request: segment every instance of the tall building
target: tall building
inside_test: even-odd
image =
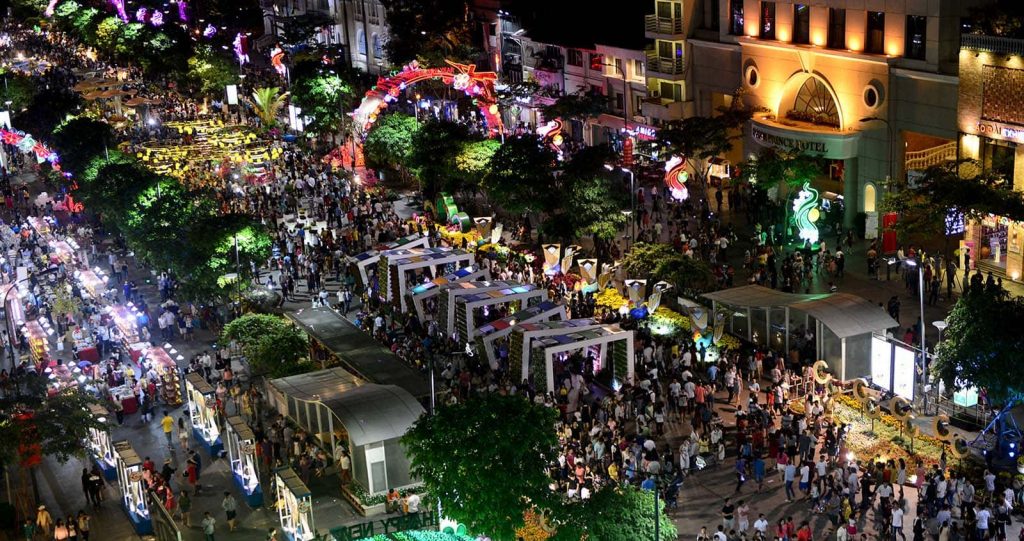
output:
[[[694,62],[693,85],[697,114],[711,115],[717,107],[730,104],[735,94],[757,112],[744,133],[742,149],[746,158],[765,146],[801,150],[826,158],[826,163],[814,183],[826,198],[844,201],[846,227],[856,226],[858,213],[865,213],[867,237],[872,238],[878,232],[877,212],[888,178],[900,178],[955,153],[960,21],[970,7],[983,2],[948,0],[838,0],[809,2],[741,0],[696,0],[695,20],[699,23],[690,40]]]
[[[333,24],[324,27],[315,37],[317,42],[326,46],[339,47],[352,66],[371,73],[384,73],[389,67],[384,51],[384,45],[388,34],[385,9],[380,0],[260,0],[264,15],[265,32],[258,45],[267,47],[273,44],[281,34],[288,18],[317,12],[333,19]]]

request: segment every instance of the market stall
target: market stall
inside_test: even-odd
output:
[[[349,263],[356,266],[358,273],[364,287],[369,287],[369,283],[370,273],[379,262],[381,251],[375,250],[370,250],[349,258]],[[425,248],[429,247],[429,237],[414,234],[409,236],[398,239],[384,246],[384,250],[392,250],[400,248]]]
[[[17,329],[24,323],[25,319],[24,309],[18,294],[16,284],[8,284],[0,287],[0,291],[3,295],[7,324],[7,330],[10,336],[14,337],[18,336]]]
[[[100,299],[107,291],[106,285],[107,281],[106,277],[98,267],[94,270],[86,269],[80,271],[76,271],[75,275],[83,289],[95,300]]]
[[[29,351],[32,361],[37,365],[45,361],[49,360],[49,354],[50,350],[48,340],[48,335],[40,323],[34,319],[26,322],[22,328],[22,332],[28,344]]]
[[[153,370],[159,378],[160,396],[165,404],[174,408],[182,404],[180,378],[177,364],[166,351],[163,347],[149,347],[143,351],[142,363],[145,368]]]
[[[217,416],[215,390],[197,371],[186,374],[185,384],[188,406],[194,437],[204,445],[211,456],[217,456],[223,449]]]
[[[616,381],[620,384],[634,382],[635,351],[634,346],[634,331],[621,329],[618,325],[602,325],[598,327],[566,334],[549,336],[534,339],[529,347],[530,367],[523,366],[523,379],[527,379],[532,375],[534,384],[538,392],[549,392],[558,388],[556,374],[569,374],[567,364],[574,353],[580,353],[591,365],[586,367],[587,372],[591,372],[596,375],[610,368],[609,381],[612,388],[616,388]]]
[[[133,390],[128,384],[109,388],[110,400],[116,403],[120,403],[124,414],[129,415],[137,412],[139,407],[138,400]]]
[[[136,343],[140,342],[138,326],[138,315],[137,308],[130,302],[125,305],[116,305],[108,307],[107,311],[116,326],[120,332],[122,343],[127,346]]]
[[[80,378],[83,383],[87,378],[81,374],[81,369],[76,366],[69,366],[58,360],[46,360],[42,366],[42,373],[47,379],[47,392],[49,396],[53,396],[66,389],[77,387]]]
[[[274,480],[276,506],[283,533],[289,541],[309,541],[315,538],[315,532],[313,524],[312,501],[311,492],[291,467],[285,467],[275,471]]]
[[[456,304],[455,330],[463,340],[470,341],[479,327],[501,317],[491,315],[502,305],[511,313],[513,308],[527,308],[548,300],[548,290],[531,284],[521,284],[508,288],[484,292],[480,292],[462,296],[457,299]],[[450,328],[446,333],[451,334]]]
[[[481,349],[486,355],[490,364],[496,366],[498,361],[495,349],[495,342],[500,339],[509,335],[516,325],[545,321],[561,321],[566,319],[566,308],[564,304],[550,301],[545,301],[535,306],[520,310],[506,317],[479,327],[476,331],[474,340],[479,353]]]
[[[397,303],[403,312],[407,310],[405,303],[405,293],[408,289],[408,284],[413,281],[416,273],[427,273],[434,277],[453,272],[459,268],[473,265],[475,261],[475,254],[466,251],[445,247],[430,248],[398,249],[381,252],[378,264],[378,296],[383,300]]]
[[[112,481],[117,478],[117,463],[109,429],[105,428],[90,428],[87,444],[90,455],[103,473],[104,478],[108,481]],[[89,410],[93,417],[99,422],[106,426],[108,411],[98,404],[89,404]]]
[[[444,285],[440,289],[436,319],[439,324],[439,328],[447,335],[455,329],[457,299],[461,297],[475,294],[512,288],[523,285],[521,283],[512,281],[463,281]]]
[[[256,439],[251,429],[241,416],[231,416],[226,419],[224,437],[224,441],[234,481],[241,491],[247,504],[252,508],[263,506],[263,493],[260,483],[256,453]]]
[[[128,441],[122,441],[114,442],[115,460],[118,478],[122,493],[122,503],[136,532],[141,535],[148,535],[153,533],[152,522],[146,496],[146,489],[142,469],[142,460]]]
[[[34,231],[40,236],[48,236],[51,232],[51,228],[48,219],[44,217],[33,217],[31,216],[27,218],[27,222]]]
[[[509,359],[510,369],[514,370],[516,366],[521,367],[520,380],[525,379],[529,376],[530,357],[531,351],[529,346],[535,338],[573,334],[580,331],[598,328],[600,324],[594,318],[582,318],[563,321],[541,321],[516,325],[510,334]]]

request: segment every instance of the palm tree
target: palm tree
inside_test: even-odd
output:
[[[277,117],[284,104],[287,97],[288,93],[281,94],[279,87],[264,87],[255,89],[249,102],[253,107],[264,128],[269,129],[273,127],[277,124]]]

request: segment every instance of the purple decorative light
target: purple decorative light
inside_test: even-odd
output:
[[[150,23],[155,27],[161,27],[164,23],[164,16],[162,12],[158,11],[154,11],[150,18]]]
[[[136,20],[141,23],[145,22],[148,14],[148,10],[144,7],[140,7],[136,13]]]
[[[178,0],[177,4],[178,10],[178,17],[180,21],[184,22],[188,22],[187,11],[187,4],[185,0]]]
[[[203,32],[203,37],[208,39],[213,37],[217,32],[217,28],[211,24],[208,24]]]
[[[249,57],[245,50],[244,37],[242,33],[238,33],[233,41],[233,47],[234,53],[239,62],[240,66],[244,65],[249,61]]]
[[[125,0],[110,0],[117,13],[119,18],[124,22],[129,22],[130,20],[127,14],[125,6]]]

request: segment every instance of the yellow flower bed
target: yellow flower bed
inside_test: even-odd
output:
[[[456,247],[461,247],[464,239],[466,243],[467,249],[472,250],[482,241],[482,237],[478,231],[474,229],[466,233],[458,231],[452,231],[445,227],[434,224],[441,238],[450,245]]]
[[[690,318],[679,313],[664,306],[659,306],[652,316],[653,322],[656,322],[671,326],[679,330],[686,331],[691,330],[692,324]]]
[[[740,345],[741,345],[739,339],[731,335],[727,334],[723,334],[716,344],[720,349],[725,350],[732,350],[739,349]]]
[[[613,287],[607,287],[597,294],[595,298],[596,307],[606,308],[618,311],[620,308],[629,304],[628,299],[624,297]]]
[[[544,530],[541,524],[541,517],[535,510],[529,510],[524,513],[524,525],[516,531],[517,539],[521,539],[524,541],[545,541],[551,537],[550,533]]]
[[[901,432],[902,421],[891,415],[884,412],[874,423],[874,435],[868,434],[872,426],[871,419],[860,413],[861,407],[858,401],[850,395],[835,395],[835,404],[834,415],[838,421],[852,425],[846,439],[848,449],[859,458],[870,459],[877,457],[896,460],[902,458],[911,466],[920,460],[926,463],[938,462],[946,443],[932,436],[920,433],[913,438],[913,452],[910,451],[910,435],[905,427]]]

